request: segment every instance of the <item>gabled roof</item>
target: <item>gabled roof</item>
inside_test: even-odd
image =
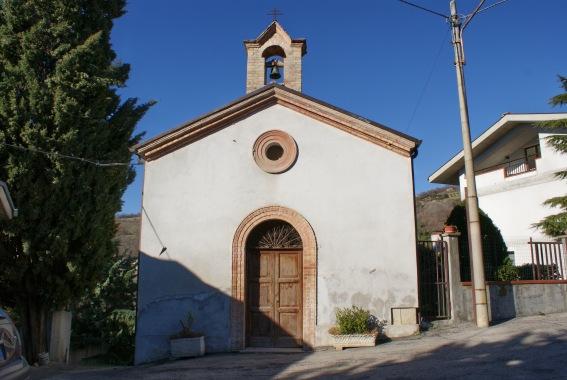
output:
[[[517,114],[505,113],[499,120],[472,142],[473,156],[475,159],[509,133],[520,126],[533,124],[542,121],[567,119],[567,113],[541,113]],[[430,183],[449,184],[459,185],[459,174],[464,168],[464,153],[462,150],[431,175],[428,179]],[[534,127],[527,130],[532,131],[536,134]]]
[[[257,111],[276,104],[286,107],[313,118],[363,139],[405,156],[411,156],[422,141],[338,108],[276,83],[271,83],[234,101],[138,144],[132,147],[131,151],[140,157],[148,161],[154,160],[215,132]]]
[[[11,219],[16,216],[18,211],[15,207],[12,200],[7,186],[4,182],[0,181],[0,220]]]
[[[306,41],[304,38],[300,39],[292,39],[279,23],[277,21],[273,21],[260,35],[256,40],[245,40],[244,42],[245,46],[251,44],[257,44],[262,45],[267,42],[270,38],[276,34],[280,35],[288,44],[297,43],[303,44],[302,49],[302,55],[306,55]]]

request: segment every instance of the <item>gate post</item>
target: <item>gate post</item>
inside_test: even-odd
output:
[[[567,235],[566,235],[562,235],[558,236],[561,242],[561,251],[560,258],[562,266],[561,269],[561,279],[566,280],[567,278]],[[564,234],[567,232],[563,231]]]
[[[448,252],[448,262],[450,302],[450,315],[451,320],[468,320],[466,310],[463,306],[463,297],[462,295],[463,291],[461,283],[460,273],[459,250],[459,240],[460,232],[448,232],[441,235],[443,241],[447,242]]]

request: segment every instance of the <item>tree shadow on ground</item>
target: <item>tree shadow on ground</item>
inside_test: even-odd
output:
[[[281,354],[269,353],[231,353],[206,355],[200,358],[157,363],[128,368],[69,372],[52,376],[34,377],[33,372],[31,379],[38,378],[77,379],[81,378],[98,379],[209,379],[228,378],[235,379],[258,378],[283,379],[336,379],[349,378],[360,379],[383,378],[408,379],[419,378],[436,379],[457,378],[462,379],[521,378],[530,379],[567,378],[567,313],[553,315],[519,318],[501,323],[486,329],[480,329],[471,324],[457,325],[429,332],[423,336],[412,339],[397,340],[369,348],[349,349],[341,351],[327,350]]]
[[[479,329],[468,324],[463,332],[457,327],[434,333],[423,338],[395,341],[379,345],[373,348],[353,349],[342,351],[319,351],[308,353],[281,355],[267,354],[229,354],[225,356],[212,356],[184,364],[175,363],[149,370],[159,376],[186,376],[190,378],[245,378],[249,377],[309,379],[316,378],[426,378],[431,379],[454,378],[565,378],[567,374],[567,320],[557,327],[552,323],[538,326],[534,331],[529,327],[522,324],[521,318],[486,329]]]

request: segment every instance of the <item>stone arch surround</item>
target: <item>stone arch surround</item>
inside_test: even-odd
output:
[[[260,224],[269,220],[281,220],[287,222],[295,228],[301,237],[303,245],[303,349],[310,349],[315,348],[316,314],[316,248],[317,248],[315,235],[311,226],[303,216],[291,209],[280,206],[269,206],[257,210],[247,216],[241,223],[235,233],[232,246],[232,295],[230,345],[232,350],[240,350],[245,348],[245,311],[246,295],[245,291],[246,255],[246,242],[251,231]]]

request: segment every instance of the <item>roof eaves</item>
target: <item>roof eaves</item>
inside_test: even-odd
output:
[[[275,104],[280,104],[316,119],[344,130],[349,133],[406,156],[410,156],[422,141],[362,117],[326,103],[284,86],[274,83],[265,86],[223,106],[162,133],[131,148],[132,152],[147,160],[155,159],[195,140],[205,136],[213,131],[239,119],[253,111]]]
[[[479,155],[491,145],[494,136],[499,137],[506,133],[519,124],[532,123],[548,120],[567,118],[567,113],[504,113],[495,123],[483,132],[472,142],[473,156]],[[429,183],[450,184],[458,184],[458,173],[464,168],[464,151],[461,150],[441,167],[428,177]]]
[[[249,98],[253,98],[263,92],[267,91],[276,86],[276,84],[272,83],[260,88],[232,101],[214,109],[206,113],[189,120],[177,126],[167,130],[155,136],[145,140],[131,147],[130,151],[136,154],[140,149],[144,147],[179,131],[187,127],[222,111],[230,108],[237,104],[242,102]]]
[[[382,130],[414,143],[416,147],[420,145],[423,141],[393,129],[386,126],[363,117],[359,115],[345,110],[341,108],[312,97],[301,92],[285,87],[285,90],[296,95],[327,108],[343,114],[371,125]]]

